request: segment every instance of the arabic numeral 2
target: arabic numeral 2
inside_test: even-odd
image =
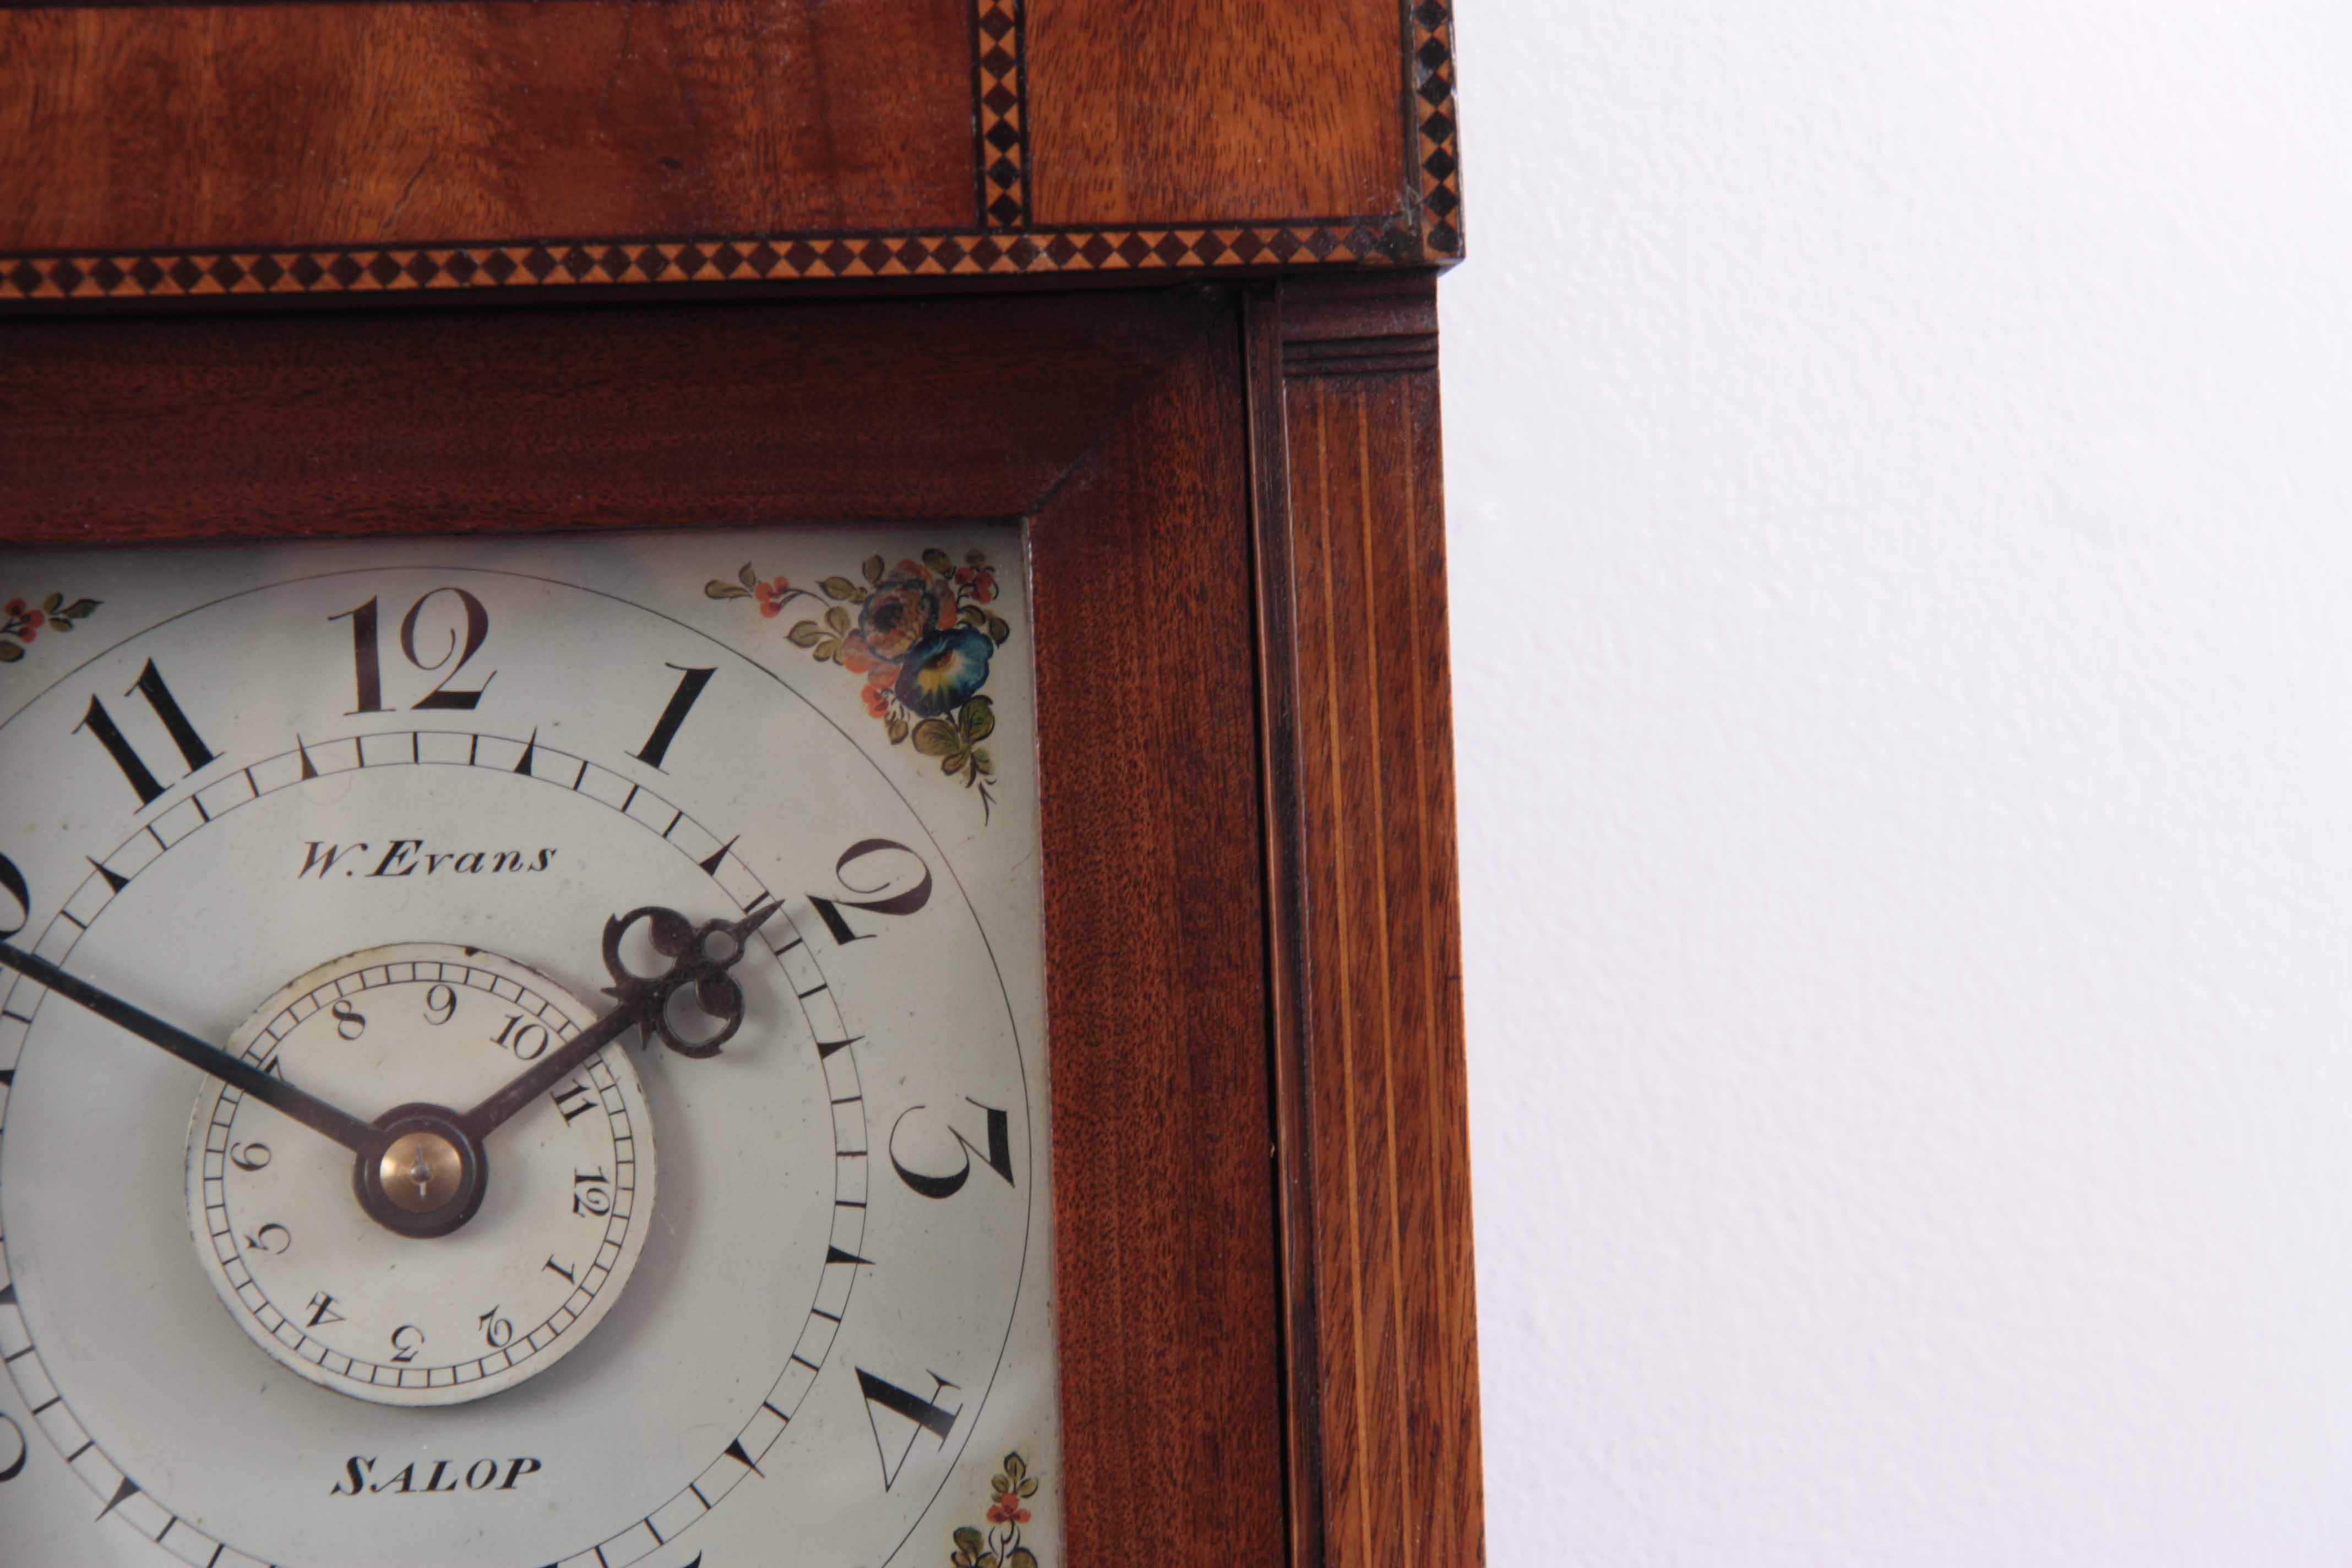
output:
[[[412,1363],[427,1340],[422,1327],[408,1323],[396,1329],[390,1337],[394,1353],[391,1358],[394,1363],[404,1364]]]
[[[873,932],[856,931],[842,912],[845,909],[896,917],[913,916],[928,905],[932,890],[932,877],[921,857],[904,844],[878,838],[858,841],[844,852],[836,862],[835,875],[844,890],[856,897],[808,895],[812,905],[838,946],[872,938]],[[876,856],[886,857],[877,865],[860,866],[853,881],[851,867]],[[906,881],[908,860],[912,862],[913,880]]]

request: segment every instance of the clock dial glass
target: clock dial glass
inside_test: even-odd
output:
[[[1038,835],[1028,625],[1016,530],[978,524],[6,552],[0,648],[0,1563],[569,1566],[1059,1563]]]

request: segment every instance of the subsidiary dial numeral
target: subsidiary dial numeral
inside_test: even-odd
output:
[[[576,1172],[572,1205],[575,1215],[586,1217],[601,1218],[613,1213],[613,1198],[611,1181],[600,1165],[593,1172]]]
[[[138,695],[144,699],[183,756],[190,776],[216,759],[175,700],[152,658],[124,696]],[[94,696],[74,732],[89,731],[110,755],[136,793],[142,810],[167,791],[122,732],[103,702]]]
[[[488,635],[489,616],[481,601],[465,589],[446,585],[427,592],[413,604],[400,624],[399,641],[403,656],[418,670],[430,674],[449,667],[437,686],[410,707],[421,710],[473,710],[497,672],[485,674],[479,686],[467,689],[451,689],[450,683],[482,647]],[[363,605],[327,618],[331,622],[352,621],[357,714],[390,711],[384,704],[380,646],[378,598],[373,597]],[[418,628],[428,604],[443,594],[455,595],[462,616],[463,643],[460,647],[458,627],[450,629],[448,646],[434,662],[423,661],[417,647]]]

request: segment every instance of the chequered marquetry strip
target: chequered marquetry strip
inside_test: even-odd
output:
[[[126,256],[0,257],[0,300],[391,291],[513,287],[777,281],[914,276],[1037,275],[1191,268],[1395,263],[1415,258],[1421,240],[1406,224],[1331,223],[987,235],[894,236],[807,239],[644,242],[562,241],[534,246],[470,246],[369,249],[298,248]]]
[[[982,223],[997,230],[1025,226],[1029,205],[1026,175],[1028,151],[1023,0],[978,0],[975,75]]]
[[[1419,0],[1412,11],[1416,104],[1419,124],[1418,143],[1425,229],[1423,239],[1428,255],[1451,258],[1463,252],[1460,175],[1450,5],[1444,0]]]

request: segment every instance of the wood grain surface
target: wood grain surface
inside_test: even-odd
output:
[[[1359,1568],[1484,1561],[1466,1100],[1461,1020],[1433,279],[1424,275],[1286,285],[1253,307],[1254,420],[1266,722],[1264,806],[1269,832],[1270,934],[1290,1354],[1293,1561]]]
[[[1033,85],[1034,215],[1041,225],[1177,224],[1213,218],[1392,215],[1404,208],[1405,163],[1399,143],[1399,47],[1396,0],[1331,0],[1313,5],[1269,5],[1261,0],[1192,0],[1179,6],[1104,6],[1031,0],[1029,62]]]
[[[611,307],[592,313],[546,309],[158,317],[10,323],[0,356],[0,537],[28,542],[199,533],[285,538],[307,533],[752,522],[771,518],[1020,516],[1093,446],[1106,413],[1139,397],[1170,360],[1224,316],[1202,299],[1160,291],[1124,296],[751,306]]]
[[[112,6],[0,11],[0,250],[257,248],[331,239],[372,245],[551,235],[634,236],[970,226],[973,206],[969,0],[823,5],[818,0],[690,0],[647,5],[493,0],[491,4]]]
[[[1063,1407],[1071,1563],[1284,1563],[1283,1393],[1255,768],[1248,489],[1236,327],[1230,310],[1221,330],[1110,422],[1098,447],[1032,520],[1033,620],[1036,626],[1050,1020],[1055,1036],[1056,1244],[1063,1319]]]

